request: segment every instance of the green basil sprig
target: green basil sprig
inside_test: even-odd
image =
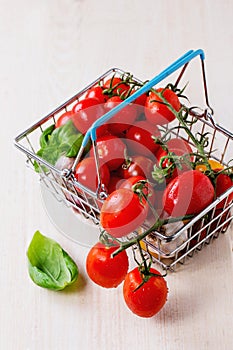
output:
[[[71,119],[59,128],[55,128],[53,124],[46,129],[45,129],[41,135],[40,140],[40,148],[37,153],[38,157],[39,156],[51,164],[54,165],[61,155],[71,158],[77,155],[82,143],[84,137],[75,127]],[[40,167],[37,162],[34,162],[34,167],[37,172],[40,172]]]
[[[58,243],[51,239],[43,235],[38,231],[36,231],[29,246],[27,251],[28,263],[28,268],[29,274],[33,282],[39,286],[42,287],[54,290],[61,290],[75,282],[77,280],[79,272],[77,266],[70,256],[66,253]]]

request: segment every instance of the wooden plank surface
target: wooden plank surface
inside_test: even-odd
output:
[[[233,349],[231,330],[232,326],[233,290],[231,230],[214,242],[175,273],[168,275],[169,297],[165,308],[153,319],[141,319],[130,313],[124,304],[121,286],[113,290],[104,290],[92,284],[85,273],[85,260],[88,249],[73,242],[62,235],[46,214],[37,177],[25,165],[25,158],[13,146],[13,138],[20,132],[49,112],[108,69],[115,66],[132,72],[141,79],[150,79],[187,50],[201,48],[205,51],[210,100],[215,110],[216,120],[233,132],[233,122],[231,105],[233,92],[232,80],[233,42],[232,14],[233,6],[232,1],[220,1],[144,0],[117,1],[73,0],[11,1],[1,0],[0,42],[1,62],[0,74],[1,118],[1,196],[0,206],[1,220],[1,236],[0,275],[1,284],[0,337],[0,350],[30,350],[91,349],[106,350],[123,349],[204,350]],[[67,291],[56,293],[37,287],[30,281],[27,271],[26,251],[33,234],[37,229],[58,241],[78,264],[81,276],[77,283]],[[195,84],[198,79],[193,73]]]

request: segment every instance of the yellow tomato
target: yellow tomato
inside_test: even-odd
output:
[[[141,248],[145,251],[147,251],[147,246],[145,242],[141,240],[140,243]]]
[[[150,250],[150,246],[146,246],[148,245],[143,241],[140,241],[140,245],[143,250],[147,252],[149,251],[150,254],[158,259],[158,254],[156,254],[151,248]]]
[[[209,163],[212,170],[220,169],[224,169],[224,166],[219,162],[213,159],[209,159],[208,162]],[[198,170],[202,172],[205,172],[207,169],[206,165],[202,164],[200,164],[196,166],[196,170]]]

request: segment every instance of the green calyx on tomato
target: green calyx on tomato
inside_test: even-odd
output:
[[[160,153],[160,157],[158,160],[158,165],[154,165],[153,171],[152,172],[152,176],[154,180],[160,184],[164,182],[165,181],[169,181],[185,171],[192,169],[193,165],[193,164],[190,159],[190,154],[188,154],[178,155],[173,152],[162,152],[164,153]]]
[[[116,96],[120,96],[125,94],[130,88],[130,87],[123,79],[119,77],[115,77],[115,75],[114,75],[104,83],[103,88],[103,92],[104,94],[110,96],[108,97]]]
[[[152,172],[152,176],[155,181],[159,183],[168,182],[172,179],[180,174],[185,171],[192,169],[194,166],[194,160],[193,151],[191,147],[187,141],[177,138],[170,138],[165,144],[161,144],[155,155],[157,161]]]
[[[139,240],[137,240],[137,245],[140,255],[141,262],[140,260],[140,263],[136,257],[135,252],[134,253],[134,259],[136,262],[138,266],[138,269],[140,273],[142,281],[136,288],[134,291],[135,292],[140,288],[146,283],[148,282],[151,277],[160,277],[164,278],[165,277],[167,273],[166,273],[163,275],[162,276],[160,272],[151,270],[151,266],[153,262],[152,259],[151,255],[149,255],[149,261],[143,252],[141,245]]]
[[[142,176],[150,181],[153,181],[152,175],[153,166],[153,162],[150,158],[142,156],[143,155],[136,155],[134,156],[125,158],[125,162],[122,164],[121,168],[117,169],[119,174],[122,178],[127,179],[133,176]]]
[[[132,191],[137,194],[141,203],[145,202],[144,203],[149,201],[150,197],[154,196],[152,191],[153,191],[152,187],[150,187],[148,182],[145,178],[144,180],[139,180],[132,185]]]
[[[109,79],[101,84],[102,92],[106,97],[107,99],[116,96],[120,97],[121,100],[124,100],[134,93],[140,88],[148,81],[142,82],[137,81],[134,79],[132,74],[128,73],[125,73],[120,75],[120,77],[116,77],[115,73],[110,79]],[[144,93],[133,101],[133,104],[144,107],[148,94],[149,93]]]

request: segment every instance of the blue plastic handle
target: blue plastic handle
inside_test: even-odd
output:
[[[90,138],[94,141],[96,140],[96,129],[107,121],[118,112],[126,106],[135,100],[144,93],[148,92],[151,88],[187,63],[197,56],[200,56],[201,60],[205,59],[204,53],[202,49],[196,50],[190,50],[183,55],[175,61],[169,66],[159,74],[152,79],[130,96],[108,112],[95,121],[85,135],[82,144],[84,148],[87,144]]]

